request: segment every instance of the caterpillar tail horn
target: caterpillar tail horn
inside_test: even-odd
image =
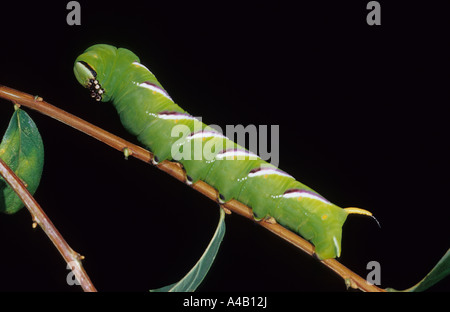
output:
[[[370,211],[355,207],[349,207],[343,209],[349,214],[356,214],[369,216],[373,218],[381,229],[381,226],[379,222],[373,215]]]

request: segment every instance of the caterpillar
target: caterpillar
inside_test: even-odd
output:
[[[90,47],[77,57],[74,64],[74,73],[78,82],[90,91],[91,97],[97,101],[112,102],[118,112],[122,125],[154,154],[154,164],[164,160],[179,161],[186,172],[186,183],[191,185],[199,180],[206,182],[218,191],[218,202],[222,204],[232,199],[236,199],[251,208],[255,219],[273,219],[283,226],[297,233],[314,245],[316,257],[322,260],[339,257],[341,253],[342,227],[349,213],[373,216],[369,211],[354,207],[340,208],[315,191],[295,179],[295,178],[230,140],[215,129],[205,124],[185,111],[175,103],[149,69],[140,63],[140,59],[130,50],[103,44],[98,44]],[[181,131],[181,136],[173,136],[173,129],[178,126],[188,130]]]

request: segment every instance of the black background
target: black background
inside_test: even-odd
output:
[[[331,1],[297,5],[274,2],[257,2],[245,5],[239,2],[181,3],[81,1],[81,26],[68,26],[66,3],[20,3],[0,7],[0,84],[43,97],[47,101],[132,142],[137,142],[122,127],[112,105],[95,103],[74,78],[72,68],[74,59],[93,43],[106,43],[131,49],[154,74],[179,105],[205,122],[220,125],[280,125],[280,167],[340,206],[358,206],[372,211],[381,223],[381,230],[371,218],[351,215],[344,226],[341,262],[365,278],[368,272],[365,265],[372,260],[380,262],[382,287],[408,288],[425,276],[449,248],[449,187],[448,112],[450,83],[448,7],[437,1],[406,2],[381,1],[381,26],[367,26],[367,1]],[[219,213],[216,204],[155,168],[135,159],[124,160],[122,155],[94,139],[34,111],[26,109],[38,125],[45,144],[45,168],[36,198],[70,245],[86,257],[84,266],[99,291],[145,291],[173,283],[186,274],[199,258],[214,232]],[[227,232],[213,267],[200,287],[201,291],[346,291],[343,281],[320,263],[254,223],[234,214],[226,218]],[[13,216],[0,215],[0,291],[81,291],[80,287],[67,285],[65,263],[40,229],[32,229],[30,214],[24,209]],[[0,100],[0,133],[4,132],[14,108],[6,100]],[[430,291],[449,291],[449,279],[433,287]]]

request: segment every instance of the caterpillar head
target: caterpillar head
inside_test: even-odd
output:
[[[95,70],[89,64],[84,61],[79,61],[75,63],[74,69],[75,75],[80,84],[89,89],[92,98],[93,98],[97,101],[101,101],[105,90],[101,85],[97,79],[97,74]]]
[[[106,44],[98,44],[90,47],[76,59],[74,66],[74,73],[77,80],[82,86],[89,89],[92,98],[93,98],[97,101],[101,101],[106,102],[110,100],[111,95],[109,94],[111,89],[110,76],[112,69],[111,63],[113,65],[117,54],[117,48]]]

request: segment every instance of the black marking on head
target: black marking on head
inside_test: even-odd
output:
[[[97,76],[97,74],[95,70],[87,63],[83,61],[77,61],[80,63],[84,66],[90,71],[94,78],[98,77]]]

